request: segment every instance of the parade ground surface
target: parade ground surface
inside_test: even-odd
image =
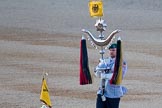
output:
[[[89,41],[87,41],[89,61],[90,68],[93,78],[93,84],[82,86],[79,85],[79,69],[80,41],[82,34],[81,29],[85,28],[89,30],[94,34],[98,35],[94,26],[96,18],[90,18],[88,10],[88,0],[0,0],[0,78],[0,108],[39,108],[41,104],[39,100],[43,72],[49,72],[48,80],[47,80],[53,108],[95,108],[96,98],[96,91],[97,91],[100,79],[94,77],[93,70],[97,64],[100,57],[99,53],[99,49],[97,50],[91,46]],[[107,29],[104,33],[106,38],[113,30],[118,29],[123,30],[116,37],[121,36],[123,44],[123,56],[128,65],[128,71],[122,85],[128,88],[128,92],[125,96],[121,98],[120,108],[161,108],[162,104],[162,0],[104,0],[104,15],[103,19],[105,19],[108,25]],[[107,49],[106,51],[105,57],[109,56]]]

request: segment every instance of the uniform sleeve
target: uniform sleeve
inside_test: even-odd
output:
[[[127,70],[127,64],[124,60],[122,70],[122,77],[124,78],[126,74]]]
[[[95,75],[97,77],[101,78],[102,75],[102,72],[101,71],[97,71],[97,67],[99,67],[99,64],[95,67],[94,71]],[[104,62],[106,67],[109,59],[104,59]],[[99,62],[100,63],[100,62]]]

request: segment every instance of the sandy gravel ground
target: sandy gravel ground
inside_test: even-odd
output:
[[[48,82],[53,106],[57,108],[61,107],[68,108],[94,108],[95,104],[96,92],[99,80],[100,79],[94,78],[94,82],[92,85],[84,86],[79,86],[79,46],[80,36],[66,35],[62,34],[32,33],[28,33],[22,30],[17,29],[16,31],[9,29],[1,31],[0,42],[0,80],[0,84],[1,90],[0,94],[1,98],[0,106],[4,108],[8,107],[17,108],[17,107],[24,108],[35,108],[40,106],[39,97],[42,75],[43,72],[48,72],[50,76],[48,78]],[[121,108],[145,108],[146,106],[149,108],[156,107],[160,108],[162,101],[162,76],[161,71],[162,59],[161,55],[162,51],[162,47],[160,33],[162,31],[159,31],[159,36],[153,36],[148,40],[147,36],[150,34],[154,34],[156,32],[149,30],[150,31],[145,30],[141,31],[130,31],[124,32],[127,34],[128,40],[124,41],[123,45],[124,47],[124,55],[128,63],[129,69],[125,79],[123,83],[129,90],[128,94],[122,98],[121,103]],[[93,67],[97,64],[99,56],[98,51],[93,49],[88,43],[89,59],[91,71],[93,71]],[[132,39],[128,35],[133,33],[136,38]],[[147,35],[140,36],[139,34],[143,32]]]
[[[49,72],[48,83],[50,91],[51,100],[54,108],[95,108],[96,96],[96,92],[98,88],[99,79],[93,77],[94,81],[92,85],[82,86],[79,85],[79,49],[81,34],[80,30],[84,27],[88,28],[94,32],[94,28],[91,27],[95,23],[94,19],[90,19],[86,13],[86,9],[83,9],[80,13],[76,12],[76,16],[71,19],[65,14],[61,17],[60,17],[61,13],[60,12],[54,21],[54,16],[49,16],[43,20],[43,13],[35,16],[40,20],[30,20],[35,18],[34,16],[36,11],[34,5],[39,1],[35,0],[34,2],[31,10],[27,10],[30,3],[24,1],[22,2],[15,0],[15,5],[7,1],[0,0],[1,3],[0,8],[3,14],[0,18],[0,98],[0,108],[39,108],[40,106],[39,96],[43,72]],[[120,108],[161,108],[162,104],[162,29],[162,9],[160,0],[150,1],[152,0],[143,0],[141,3],[140,0],[135,1],[131,0],[128,3],[128,0],[119,0],[120,4],[115,1],[114,2],[110,1],[112,5],[106,9],[112,10],[110,11],[106,11],[105,19],[108,19],[108,28],[107,35],[111,31],[117,28],[123,29],[120,35],[123,40],[124,57],[128,63],[128,72],[122,84],[127,87],[129,91],[128,94],[123,97],[121,101]],[[93,75],[93,67],[98,63],[99,56],[98,51],[90,46],[89,42],[87,42],[88,48],[90,70]],[[33,15],[26,17],[22,13],[26,11],[30,11],[33,9]],[[69,12],[74,14],[74,8],[78,6],[78,5],[70,7],[73,9]],[[65,4],[71,2],[71,0],[67,1],[63,0]],[[85,2],[81,2],[82,6],[87,6]],[[44,4],[38,3],[39,8]],[[85,23],[82,23],[82,18],[84,19]],[[7,6],[12,7],[11,11]],[[59,17],[62,19],[56,21]],[[66,20],[64,22],[60,21],[64,19]],[[63,30],[58,29],[60,26]],[[57,4],[61,3],[57,0]],[[63,8],[68,8],[68,5]],[[48,18],[51,18],[50,23]],[[50,3],[44,5],[48,6]],[[76,9],[79,10],[81,6]],[[124,6],[126,2],[127,6]],[[20,4],[22,6],[16,6]],[[58,13],[55,10],[54,13]],[[116,5],[117,9],[114,8]]]

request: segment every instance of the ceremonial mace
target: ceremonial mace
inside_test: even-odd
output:
[[[121,31],[119,30],[114,30],[105,40],[105,37],[103,33],[106,29],[107,25],[103,19],[101,19],[102,13],[101,15],[97,15],[97,12],[98,13],[103,12],[99,9],[102,9],[102,5],[98,4],[103,2],[100,0],[94,1],[90,0],[90,6],[89,4],[90,11],[90,15],[91,13],[92,11],[92,14],[94,14],[96,13],[95,17],[99,17],[99,18],[96,22],[95,26],[97,31],[101,33],[100,34],[97,39],[94,35],[93,36],[91,32],[85,29],[82,29],[82,32],[86,33],[88,35],[88,39],[92,40],[91,41],[91,44],[97,48],[98,45],[100,47],[100,51],[99,52],[101,55],[101,57],[99,61],[99,64],[96,66],[95,73],[101,73],[101,77],[102,93],[102,100],[105,101],[106,99],[104,95],[105,83],[105,77],[104,77],[107,70],[108,70],[104,60],[104,57],[105,49],[107,49],[111,43],[114,38],[115,38],[115,34],[119,33]],[[92,15],[90,16],[94,16]]]

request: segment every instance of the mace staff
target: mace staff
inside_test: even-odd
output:
[[[105,39],[104,39],[105,37],[103,33],[106,29],[107,25],[103,19],[100,18],[103,16],[103,7],[102,0],[98,0],[96,1],[90,0],[89,4],[89,8],[91,17],[97,17],[100,19],[96,20],[95,26],[97,31],[101,33],[100,34],[97,39],[90,31],[89,31],[85,29],[82,29],[82,32],[86,33],[89,37],[91,40],[92,45],[96,45],[96,47],[98,46],[100,47],[100,51],[101,57],[99,63],[96,67],[95,71],[96,73],[100,73],[101,75],[102,96],[102,100],[105,101],[106,99],[104,95],[105,87],[105,83],[106,83],[104,75],[108,69],[107,68],[106,64],[104,60],[104,55],[105,51],[104,48],[105,46],[109,46],[109,45],[113,40],[115,36],[115,34],[119,33],[121,31],[119,30],[115,30]]]

